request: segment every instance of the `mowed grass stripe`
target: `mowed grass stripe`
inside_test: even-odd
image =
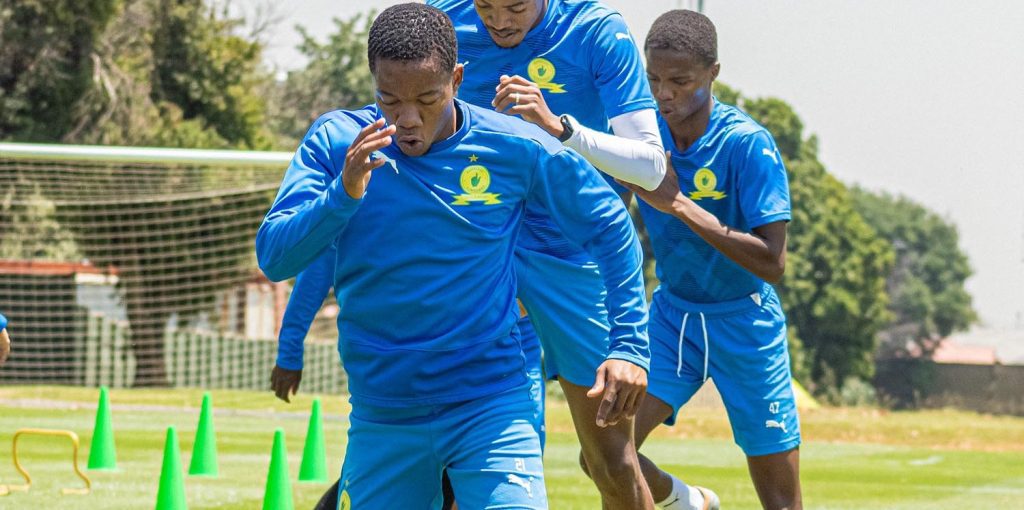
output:
[[[1024,419],[986,416],[956,411],[893,413],[868,409],[824,409],[803,415],[805,441],[801,454],[806,508],[845,510],[869,508],[947,510],[966,508],[1020,508],[1024,497],[1024,452],[1016,440],[1024,437]],[[33,492],[0,497],[0,508],[36,510],[43,508],[120,509],[153,508],[166,426],[175,425],[180,433],[182,465],[187,469],[203,390],[111,390],[119,473],[88,473],[94,482],[94,493],[88,496],[60,496],[59,488],[80,483],[70,469],[70,447],[62,441],[26,437],[21,445],[22,460],[34,478]],[[274,427],[283,427],[286,433],[292,480],[297,476],[312,396],[303,395],[291,404],[276,401],[269,392],[213,391],[221,477],[213,479],[185,477],[189,508],[251,509],[261,505]],[[656,432],[642,451],[668,470],[694,483],[714,487],[729,509],[756,509],[760,507],[748,478],[744,457],[734,444],[723,411],[693,410],[684,413],[678,426]],[[85,464],[95,412],[96,389],[40,387],[0,387],[0,484],[21,482],[10,460],[10,440],[15,429],[25,427],[60,428],[76,431],[82,440],[81,465]],[[565,403],[555,398],[549,400],[549,428],[546,469],[550,507],[555,510],[592,510],[600,507],[596,491],[577,467],[578,449]],[[348,407],[343,396],[323,396],[329,473],[340,472]],[[297,508],[311,508],[328,484],[293,484]]]

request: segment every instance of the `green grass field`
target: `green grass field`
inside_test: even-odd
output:
[[[893,413],[871,409],[821,409],[803,414],[802,477],[806,509],[911,509],[1024,508],[1024,419],[950,411]],[[182,465],[187,469],[203,391],[183,390],[111,390],[119,472],[87,472],[93,481],[93,493],[86,496],[60,496],[59,488],[81,484],[71,471],[70,448],[65,440],[26,437],[19,442],[19,456],[35,481],[30,492],[0,496],[0,509],[142,509],[154,507],[166,426],[175,425],[179,433]],[[185,478],[189,508],[260,509],[275,426],[285,429],[292,480],[297,476],[312,396],[301,395],[290,404],[276,401],[269,392],[212,391],[221,471],[219,478]],[[727,510],[759,509],[741,453],[733,443],[724,411],[692,410],[673,429],[659,430],[642,450],[658,463],[683,478],[716,489]],[[98,392],[92,388],[0,387],[0,484],[22,483],[11,462],[10,441],[15,430],[25,427],[70,429],[81,437],[83,470],[88,454]],[[595,489],[576,467],[577,449],[565,403],[549,399],[549,444],[545,462],[550,505],[553,510],[600,509]],[[338,473],[344,449],[347,407],[342,397],[323,397],[329,472]],[[297,508],[311,508],[328,484],[292,483]]]

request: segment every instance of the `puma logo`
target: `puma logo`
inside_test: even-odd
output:
[[[762,150],[762,154],[771,158],[774,163],[778,164],[778,160],[777,160],[775,151],[771,151],[767,148],[763,148]]]
[[[765,425],[766,428],[777,428],[781,429],[784,433],[788,433],[786,425],[783,421],[779,421],[768,419],[770,420],[766,420]]]
[[[530,480],[521,477],[514,474],[508,474],[507,479],[509,483],[520,486],[526,491],[528,496],[531,498],[533,497],[532,492],[532,486]]]
[[[616,41],[617,40],[630,39],[630,37],[627,33],[619,32],[615,34]]]

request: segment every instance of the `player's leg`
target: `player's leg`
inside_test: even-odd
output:
[[[763,507],[772,510],[803,508],[799,478],[799,463],[800,425],[793,391],[784,315],[775,292],[768,286],[761,296],[761,303],[751,307],[747,312],[708,320],[708,334],[712,343],[711,372],[728,413],[735,440],[747,456],[750,475]]]
[[[527,374],[531,382],[530,395],[534,404],[533,425],[539,437],[542,453],[545,445],[546,437],[544,416],[545,394],[545,380],[541,364],[541,348],[535,330],[527,317],[523,316],[518,323],[526,363]],[[442,485],[443,502],[441,510],[458,510],[458,506],[447,469],[443,472]]]
[[[459,507],[469,509],[509,509],[542,510],[548,508],[543,472],[540,442],[533,423],[534,403],[523,387],[512,391],[462,404],[448,409],[439,418],[434,433],[438,435],[456,499]]]
[[[790,510],[802,509],[802,495],[799,476],[799,447],[780,453],[748,457],[748,466],[755,488],[763,507],[767,509]]]
[[[595,381],[597,368],[606,360],[608,345],[608,327],[604,284],[596,265],[582,266],[542,254],[518,250],[517,255],[517,274],[520,284],[520,296],[544,348],[544,359],[547,377],[557,376],[566,396],[578,437],[593,479],[602,496],[606,508],[644,509],[653,508],[653,501],[640,472],[633,435],[632,419],[622,420],[615,426],[600,427],[595,423],[599,400],[587,397],[586,393]]]
[[[338,510],[339,505],[340,477],[322,496],[313,510]]]
[[[438,461],[431,429],[432,408],[394,410],[382,408],[368,409],[368,406],[357,406],[351,412],[349,435],[343,468],[339,484],[337,508],[347,510],[353,508],[439,508],[441,503],[441,476],[442,464]]]
[[[443,471],[442,484],[442,503],[441,510],[458,510],[454,493],[447,470]]]
[[[657,291],[652,301],[649,324],[652,358],[648,392],[636,419],[636,438],[638,446],[643,444],[654,429],[661,424],[673,425],[680,408],[700,389],[704,381],[703,367],[704,345],[693,341],[693,333],[699,333],[701,329],[699,323],[690,321],[687,313],[671,305],[662,291]],[[706,510],[718,508],[718,497],[708,489],[686,484],[682,479],[662,470],[652,461],[641,453],[639,457],[642,471],[657,504],[660,508],[672,510]],[[680,336],[684,339],[680,351]]]
[[[589,387],[576,385],[561,377],[559,381],[566,397],[581,446],[581,454],[587,466],[587,472],[601,493],[604,508],[611,509],[653,508],[654,501],[643,478],[633,435],[634,419],[622,419],[617,424],[604,427],[597,426],[595,419],[600,401],[586,396]]]

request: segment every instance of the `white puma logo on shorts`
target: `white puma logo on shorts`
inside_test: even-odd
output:
[[[520,486],[526,490],[528,496],[531,498],[533,497],[532,492],[532,485],[530,480],[520,477],[514,474],[507,474],[507,478],[509,483]]]
[[[777,428],[781,429],[784,433],[788,433],[785,422],[781,420],[778,421],[769,419],[770,420],[766,420],[765,425],[766,428]],[[784,416],[783,419],[784,421]]]

